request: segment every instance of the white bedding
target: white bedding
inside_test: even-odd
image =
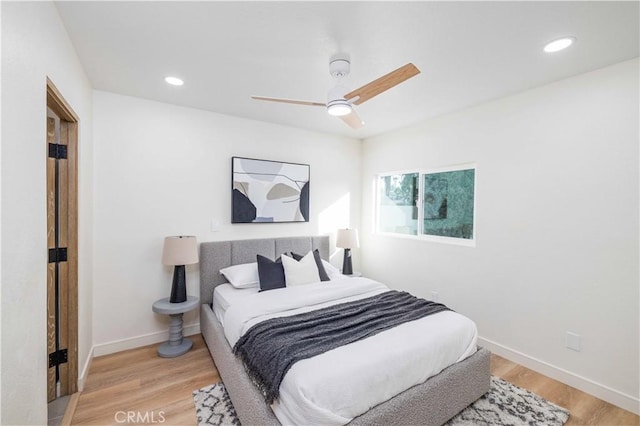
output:
[[[240,289],[234,287],[228,283],[224,283],[215,287],[214,291],[212,308],[217,318],[223,326],[224,324],[224,315],[229,306],[230,306],[235,302],[241,301],[249,295],[259,293],[259,287],[256,287]]]
[[[344,424],[378,404],[442,371],[446,367],[466,358],[476,351],[477,330],[474,321],[454,312],[445,311],[403,324],[363,340],[349,344],[314,357],[295,363],[285,376],[280,387],[280,397],[271,407],[282,425],[299,424]],[[270,318],[297,314],[335,304],[372,296],[390,290],[385,285],[369,279],[348,277],[340,280],[261,292],[235,294],[229,297],[229,290],[222,290],[228,305],[223,315],[225,335],[231,347],[253,325]],[[220,309],[214,295],[214,310]]]

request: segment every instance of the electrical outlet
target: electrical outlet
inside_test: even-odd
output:
[[[431,294],[431,300],[434,302],[438,302],[439,300],[439,296],[438,292],[434,291],[432,291]]]
[[[210,226],[210,231],[213,232],[219,232],[220,230],[220,222],[214,218],[215,219],[211,219]]]
[[[572,350],[579,352],[581,351],[581,336],[575,333],[567,331],[566,334],[566,347]]]

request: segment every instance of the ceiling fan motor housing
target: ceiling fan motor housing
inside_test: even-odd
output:
[[[339,116],[344,116],[350,114],[352,110],[351,104],[344,98],[344,94],[348,92],[347,88],[341,84],[341,80],[349,74],[350,70],[350,62],[347,58],[341,57],[335,57],[331,59],[329,66],[331,75],[338,80],[337,85],[328,91],[327,110],[330,115]]]
[[[350,70],[350,60],[341,58],[337,58],[330,61],[330,73],[333,77],[338,78],[344,78],[349,74]]]

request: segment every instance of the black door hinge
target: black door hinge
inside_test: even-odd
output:
[[[59,350],[49,354],[49,368],[51,368],[61,364],[67,363],[68,359],[67,354],[67,349],[63,349]]]
[[[48,155],[50,158],[61,159],[67,159],[67,145],[49,143],[49,151]]]
[[[49,249],[49,263],[54,263],[63,262],[67,261],[67,248],[51,248],[53,249]]]

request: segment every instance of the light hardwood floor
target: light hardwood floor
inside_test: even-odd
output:
[[[626,425],[633,426],[640,425],[640,417],[636,415],[562,383],[542,375],[494,354],[491,360],[491,373],[518,386],[529,390],[556,404],[569,410],[571,414],[566,425],[596,425],[607,426]]]
[[[157,344],[100,357],[93,359],[84,389],[79,398],[71,425],[108,425],[129,424],[196,425],[194,404],[191,392],[219,381],[219,375],[201,335],[188,336],[195,344],[187,354],[174,358],[161,358],[156,355]],[[127,422],[127,416],[131,416],[132,421]]]
[[[189,337],[194,341],[194,348],[183,356],[171,359],[159,358],[156,353],[157,345],[153,345],[96,358],[92,362],[84,391],[80,395],[72,421],[73,425],[161,424],[166,425],[196,425],[192,391],[219,381],[219,377],[202,337],[197,335]],[[640,425],[640,417],[598,399],[498,356],[492,355],[491,373],[519,386],[528,389],[569,410],[572,414],[567,425],[600,425],[604,426],[625,425]],[[128,415],[132,421],[126,422]]]

